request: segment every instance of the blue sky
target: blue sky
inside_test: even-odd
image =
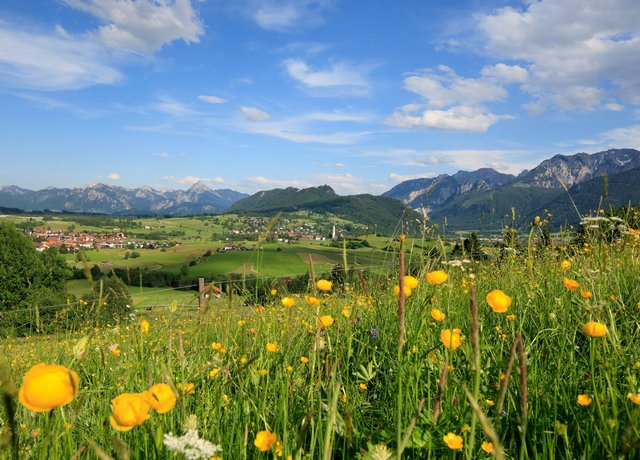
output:
[[[4,0],[0,5],[0,184],[39,189],[47,186],[68,187],[100,182],[128,187],[148,185],[161,189],[185,189],[200,179],[213,188],[230,188],[248,193],[278,187],[330,184],[339,194],[382,193],[403,180],[487,167],[515,174],[557,153],[597,152],[612,147],[640,148],[640,3],[636,0],[449,1],[323,0]]]

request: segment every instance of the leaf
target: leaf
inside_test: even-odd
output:
[[[177,300],[174,299],[171,303],[169,307],[170,314],[171,313],[175,313],[177,310]]]

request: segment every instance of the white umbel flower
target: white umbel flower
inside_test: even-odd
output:
[[[206,440],[199,438],[198,431],[194,428],[189,428],[183,436],[175,436],[171,433],[165,433],[163,440],[164,444],[168,450],[178,452],[183,454],[187,460],[209,459],[217,453],[222,451],[221,445],[216,445]]]

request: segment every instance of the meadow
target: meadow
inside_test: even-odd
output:
[[[640,458],[640,286],[640,244],[633,228],[611,237],[598,234],[545,246],[534,238],[487,261],[425,257],[405,242],[406,248],[387,257],[388,268],[360,275],[356,265],[343,277],[310,283],[307,294],[291,294],[274,278],[270,297],[260,305],[248,305],[242,297],[209,297],[206,310],[199,311],[187,294],[168,306],[149,310],[134,303],[130,320],[122,324],[88,325],[80,332],[6,339],[0,342],[0,356],[6,357],[1,378],[4,404],[0,458],[247,458],[377,458]],[[132,294],[166,296],[151,289],[131,287]],[[400,290],[399,281],[413,290]]]

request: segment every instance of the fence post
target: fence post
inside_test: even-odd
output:
[[[198,303],[199,307],[199,318],[201,322],[203,320],[206,306],[204,288],[205,290],[205,282],[204,278],[199,278],[198,281],[199,295],[199,299]]]

